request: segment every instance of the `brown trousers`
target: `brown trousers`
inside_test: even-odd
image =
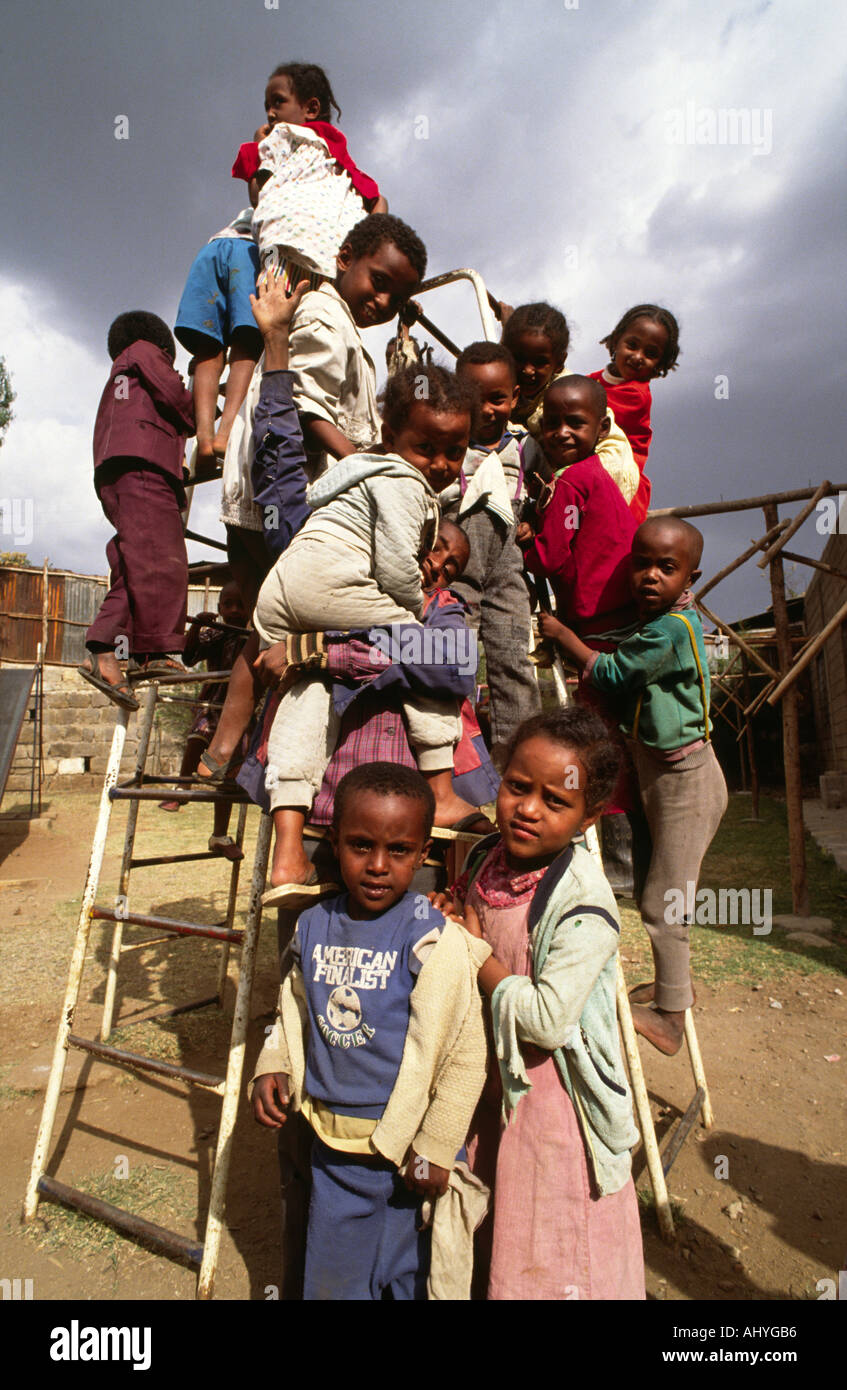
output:
[[[675,763],[660,762],[643,744],[637,743],[632,748],[643,803],[652,839],[652,854],[640,905],[642,919],[651,939],[655,966],[655,1004],[668,1012],[682,1012],[694,1002],[690,982],[689,921],[677,921],[680,891],[686,907],[694,900],[701,864],[728,804],[726,784],[711,743]]]

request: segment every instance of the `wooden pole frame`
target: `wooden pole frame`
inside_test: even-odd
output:
[[[792,537],[815,508],[818,502],[829,492],[831,485],[827,479],[819,487],[807,503],[794,518],[778,539],[774,542],[757,563],[759,568],[764,569],[783,548],[784,544]]]
[[[802,803],[802,780],[800,754],[798,693],[795,685],[787,689],[782,702],[783,748],[789,839],[789,851],[793,907],[795,914],[809,915],[809,899],[806,872],[805,837]],[[770,562],[771,591],[781,678],[787,677],[792,665],[792,654],[782,555],[777,552]],[[766,526],[771,527],[778,522],[778,511],[776,502],[769,502],[764,509]]]

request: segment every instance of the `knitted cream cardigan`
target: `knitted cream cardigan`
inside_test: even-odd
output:
[[[488,944],[469,935],[459,924],[448,918],[435,946],[425,959],[410,997],[410,1017],[400,1068],[386,1108],[371,1137],[376,1150],[399,1167],[405,1162],[410,1148],[436,1165],[452,1170],[456,1155],[464,1143],[486,1075],[486,1047],[482,1000],[477,987],[477,971],[491,953]],[[299,966],[292,964],[280,988],[277,1018],[257,1062],[254,1078],[267,1073],[283,1072],[290,1078],[292,1108],[301,1108],[305,1075],[305,1048],[308,1023],[304,982]]]

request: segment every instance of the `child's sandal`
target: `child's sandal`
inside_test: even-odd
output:
[[[154,658],[141,663],[132,663],[128,669],[128,679],[133,682],[147,681],[169,676],[191,674],[182,662],[172,657]]]
[[[116,684],[110,683],[102,673],[100,662],[100,652],[89,652],[85,661],[77,667],[78,673],[89,683],[119,707],[132,711],[139,710],[139,701],[133,696],[126,680]]]
[[[200,785],[210,785],[216,790],[228,792],[236,792],[240,790],[239,785],[228,775],[240,766],[243,760],[240,752],[234,755],[224,763],[218,762],[206,748],[200,756],[200,763],[209,770],[209,776],[198,776],[193,780]]]
[[[339,885],[331,881],[323,881],[318,878],[317,871],[312,867],[306,882],[301,884],[289,882],[271,888],[262,895],[262,906],[282,908],[289,910],[302,910],[312,905],[321,897],[338,891]]]
[[[209,838],[208,847],[210,852],[231,862],[241,861],[244,857],[244,850],[228,835],[213,835]]]

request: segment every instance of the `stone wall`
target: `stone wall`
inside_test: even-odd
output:
[[[44,789],[99,787],[106,771],[117,709],[115,705],[81,678],[73,667],[48,665],[44,670],[43,742]],[[188,704],[158,709],[146,769],[149,774],[161,774],[179,769],[184,743],[184,731],[176,725],[181,721],[185,729],[190,719]],[[35,699],[31,696],[7,783],[7,792],[29,793],[32,774],[33,747],[35,732]],[[128,778],[134,769],[138,746],[139,714],[133,714],[129,721],[121,769],[121,778]],[[186,711],[182,716],[174,711]]]

